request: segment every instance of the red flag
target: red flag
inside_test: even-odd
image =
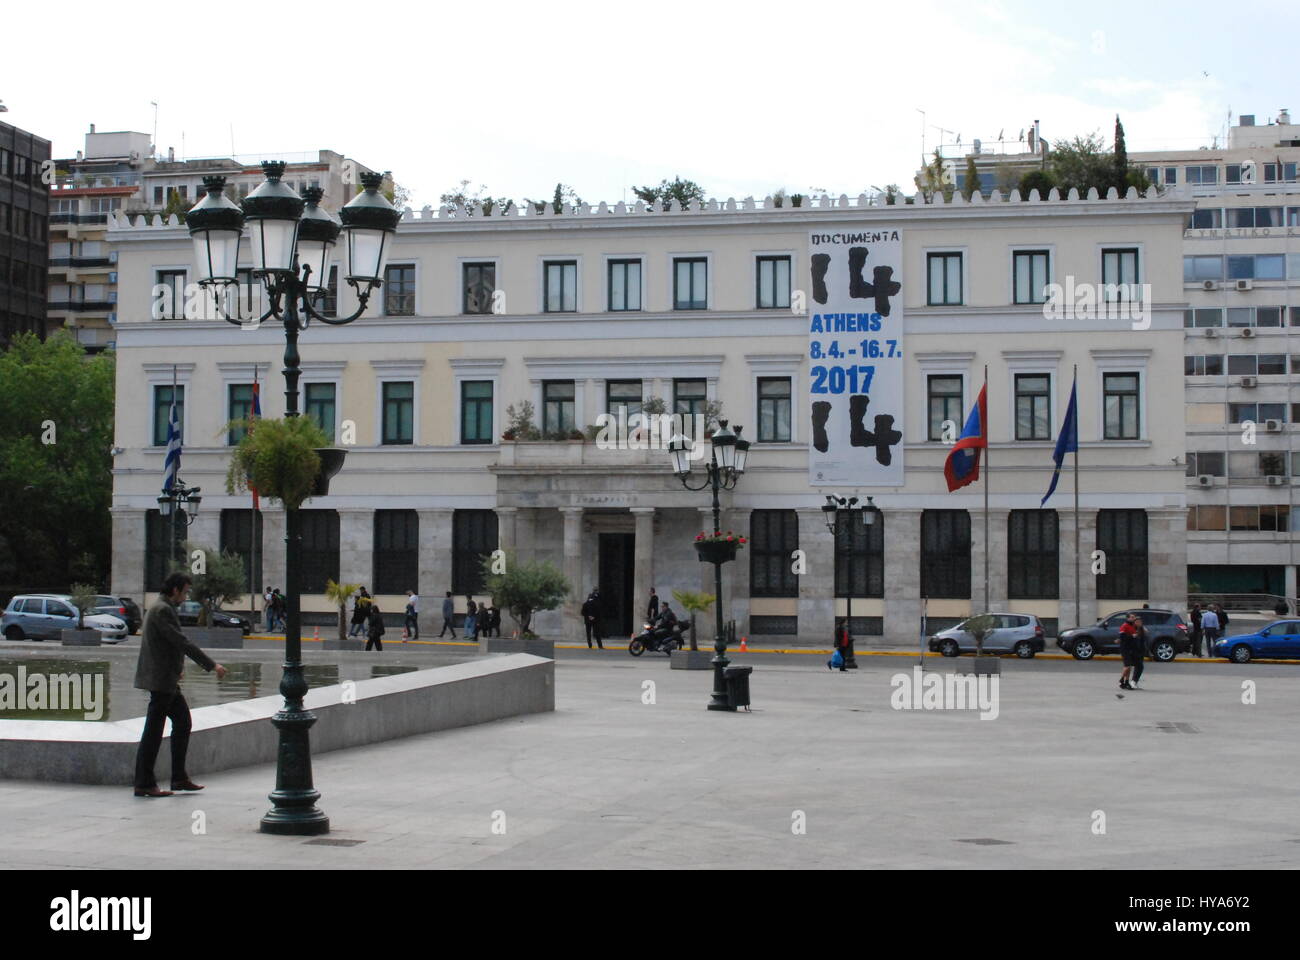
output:
[[[257,380],[256,368],[255,371],[255,380],[252,389],[252,402],[248,432],[251,433],[253,428],[253,422],[261,416],[260,403],[260,386]],[[260,501],[259,494],[256,488],[250,483],[249,488],[252,495],[253,503],[253,508],[256,512],[260,510]]]

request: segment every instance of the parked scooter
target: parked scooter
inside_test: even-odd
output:
[[[685,645],[683,634],[691,628],[691,620],[687,618],[678,620],[670,626],[662,624],[654,625],[647,623],[643,624],[643,631],[631,640],[628,650],[631,655],[639,656],[647,650],[664,653],[669,656],[674,649],[680,649]]]

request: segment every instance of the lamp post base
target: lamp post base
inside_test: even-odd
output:
[[[727,694],[724,676],[724,669],[731,663],[725,655],[726,646],[724,639],[720,636],[715,642],[716,655],[711,662],[714,672],[714,684],[711,699],[707,706],[707,710],[735,712],[736,708],[730,704]]]
[[[268,834],[307,836],[329,833],[329,818],[315,806],[321,794],[313,787],[308,731],[316,721],[314,714],[304,710],[282,710],[271,721],[280,733],[276,789],[268,796],[274,806],[261,820],[260,831]]]

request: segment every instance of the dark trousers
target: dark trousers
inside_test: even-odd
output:
[[[418,639],[418,624],[417,615],[412,612],[407,612],[405,616],[405,626],[410,635],[410,639]]]
[[[603,650],[602,636],[599,630],[598,623],[593,619],[585,620],[586,636],[586,641],[591,649],[593,637],[597,643]]]
[[[186,758],[191,728],[191,713],[180,689],[171,691],[152,691],[136,759],[135,789],[148,789],[156,787],[155,766],[163,735],[165,722],[170,719],[172,723],[171,748],[171,779],[173,783],[190,779],[186,770]]]
[[[1191,649],[1194,656],[1198,657],[1202,657],[1202,647],[1203,631],[1198,627],[1193,629],[1190,637],[1191,643]]]
[[[450,619],[444,618],[444,623],[439,635],[440,638],[449,630],[452,637],[456,636],[454,628],[454,621]]]
[[[382,651],[382,643],[379,635],[369,635],[364,648],[365,651],[369,651],[373,647],[377,650]]]

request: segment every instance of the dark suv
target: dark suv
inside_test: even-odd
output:
[[[1147,633],[1147,654],[1156,661],[1167,662],[1173,660],[1177,654],[1190,652],[1191,646],[1187,625],[1180,613],[1166,609],[1143,608],[1117,612],[1099,620],[1092,627],[1079,627],[1060,632],[1057,641],[1058,647],[1080,660],[1089,660],[1098,654],[1119,653],[1119,629],[1129,614],[1136,614],[1141,620]]]

